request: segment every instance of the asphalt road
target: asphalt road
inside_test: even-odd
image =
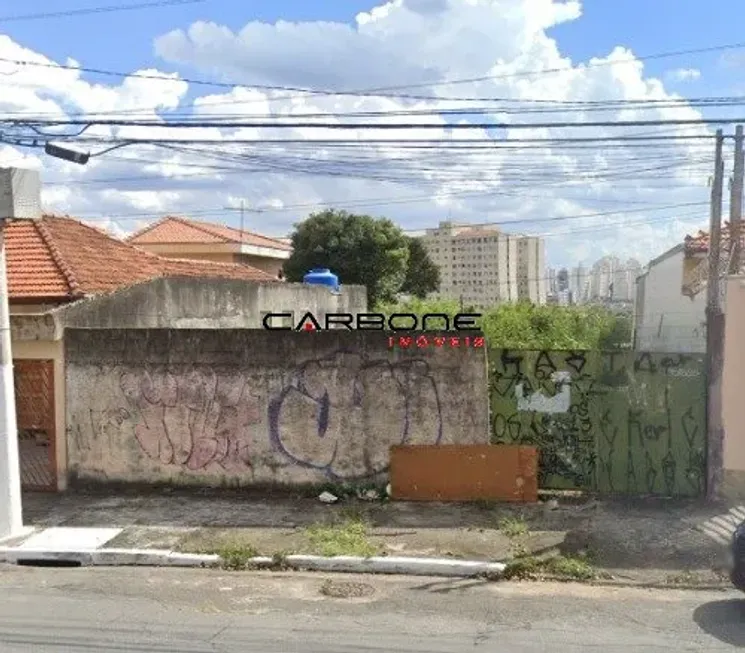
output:
[[[704,592],[596,588],[570,584],[509,584],[389,577],[227,573],[204,570],[102,569],[52,569],[0,567],[0,652],[5,653],[232,653],[461,652],[477,650],[522,653],[545,651],[555,653],[631,651],[731,651],[745,646],[745,598],[734,592]],[[353,593],[357,598],[331,598],[323,592]]]

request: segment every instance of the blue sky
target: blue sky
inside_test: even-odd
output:
[[[2,20],[13,15],[142,3],[147,0],[34,0],[23,7],[0,9],[0,31],[18,44],[61,63],[71,57],[85,67],[125,72],[153,68],[200,80],[346,89],[413,84],[480,77],[500,61],[507,71],[563,67],[556,50],[575,64],[606,56],[620,45],[640,56],[744,42],[736,15],[742,3],[728,0],[707,3],[690,0],[584,0],[579,20],[569,6],[549,14],[546,0],[501,0],[501,4],[475,6],[466,0],[405,0],[407,10],[395,10],[368,22],[360,34],[311,21],[355,25],[355,17],[380,5],[384,0],[212,0],[186,5],[35,20]],[[262,208],[262,230],[275,235],[284,233],[308,210],[302,207],[372,200],[363,210],[393,218],[404,228],[419,229],[447,216],[461,221],[505,220],[521,231],[547,234],[551,263],[585,261],[610,253],[649,259],[707,223],[706,205],[711,154],[707,143],[680,143],[646,150],[630,146],[602,152],[556,147],[547,153],[528,148],[505,157],[477,154],[447,161],[449,165],[432,168],[427,151],[391,162],[370,146],[359,151],[358,175],[338,176],[351,155],[339,150],[327,160],[293,147],[267,154],[257,149],[252,160],[268,162],[263,169],[215,180],[213,169],[204,169],[202,178],[174,179],[162,169],[149,169],[143,178],[141,160],[101,159],[100,169],[68,169],[47,158],[42,159],[50,207],[85,218],[171,212],[187,215],[209,209],[214,220],[235,222],[235,215],[217,211],[237,198]],[[690,97],[744,95],[745,47],[728,54],[739,62],[724,64],[721,51],[647,61],[641,77],[632,65],[576,70],[564,82],[551,75],[497,81],[496,85],[452,86],[453,94],[508,97],[562,97],[579,101],[660,96],[661,91],[647,81],[652,76],[664,80],[665,90]],[[38,90],[16,95],[12,90],[35,71],[29,67],[0,80],[0,109],[37,111],[50,96],[62,107],[115,113],[125,106],[175,106],[205,94],[228,94],[228,90],[190,84],[185,98],[174,84],[158,84],[144,91],[115,77],[83,73],[82,78],[106,88],[63,87],[52,72],[32,78]],[[591,216],[618,208],[637,207],[628,218],[598,219]],[[366,99],[369,110],[391,111],[390,99]],[[696,68],[702,77],[676,81],[671,72]],[[85,193],[73,193],[67,180],[79,181],[91,177]],[[644,112],[645,119],[668,119],[676,109]],[[218,27],[180,34],[198,21],[209,21]],[[546,223],[547,216],[574,217],[565,227]],[[459,194],[472,187],[486,190],[481,197],[462,199]],[[334,99],[339,111],[352,110],[355,99]],[[719,116],[745,114],[745,109],[710,109]],[[201,152],[189,159],[191,172],[206,160]],[[279,21],[301,24],[290,29],[266,27]],[[5,40],[4,51],[18,58],[19,48]],[[603,113],[602,120],[620,119],[614,109]],[[291,102],[274,98],[271,106],[288,108]],[[276,138],[276,130],[263,130],[263,138]],[[585,175],[580,186],[571,175]],[[155,40],[164,58],[155,55]],[[558,42],[554,49],[545,34]]]
[[[146,9],[137,11],[25,21],[0,22],[0,30],[9,34],[17,41],[57,60],[72,57],[89,66],[127,71],[159,63],[153,52],[153,38],[176,28],[186,28],[196,20],[210,20],[237,30],[250,21],[336,21],[352,23],[356,14],[378,4],[372,0],[271,0],[205,0],[197,4]],[[710,3],[673,0],[584,0],[582,19],[555,27],[550,33],[558,40],[562,52],[579,61],[604,55],[615,45],[629,46],[639,55],[745,41],[738,21],[726,19],[737,15],[742,3],[735,0],[716,0],[717,12],[712,12]],[[686,56],[647,63],[649,72],[658,75],[673,68],[700,68],[703,74],[701,80],[680,86],[681,91],[689,95],[733,92],[738,82],[734,69],[721,64],[721,53]],[[115,3],[102,0],[34,0],[32,11],[27,3],[22,11],[0,11],[0,18],[21,14],[103,6]]]

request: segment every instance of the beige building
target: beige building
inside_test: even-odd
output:
[[[219,224],[192,220],[181,217],[170,216],[155,222],[129,237],[128,242],[133,245],[162,257],[201,260],[248,265],[277,277],[292,251],[291,245],[284,239],[277,239]]]
[[[489,226],[457,225],[450,222],[441,222],[437,229],[427,229],[422,241],[432,260],[440,268],[441,282],[439,296],[479,306],[488,306],[503,302],[526,300],[539,304],[546,303],[545,243],[542,238],[504,233],[497,228]]]

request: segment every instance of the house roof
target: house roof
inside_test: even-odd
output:
[[[670,257],[680,252],[685,250],[685,243],[680,243],[673,247],[648,262],[647,267],[647,271],[638,276],[646,275],[649,269],[664,261]]]
[[[290,245],[278,239],[263,236],[252,232],[239,230],[229,226],[193,220],[175,216],[168,216],[146,227],[128,238],[128,242],[140,246],[160,244],[243,244],[279,250],[283,252],[292,250]]]
[[[14,219],[7,222],[5,236],[9,291],[10,300],[67,301],[85,296],[109,292],[136,283],[163,276],[181,276],[237,279],[249,281],[277,281],[271,275],[247,265],[163,258],[117,239],[96,228],[69,217],[45,216],[39,219]]]
[[[689,254],[703,254],[708,253],[709,245],[709,233],[700,229],[696,236],[687,235],[684,240],[685,253]],[[721,245],[728,247],[730,240],[730,223],[726,222],[722,225],[721,236]],[[743,236],[743,232],[741,230],[741,240]]]

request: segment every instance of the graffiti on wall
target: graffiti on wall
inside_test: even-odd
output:
[[[132,368],[118,367],[101,373],[112,382],[114,393],[99,404],[100,410],[87,409],[87,419],[78,421],[72,434],[74,449],[103,469],[118,455],[131,465],[140,457],[184,473],[254,476],[256,464],[265,469],[301,468],[331,480],[351,480],[375,476],[388,470],[390,445],[440,443],[443,437],[443,416],[441,396],[436,377],[427,360],[409,357],[396,362],[387,352],[377,357],[342,350],[281,370],[246,371],[237,367],[202,365],[167,365]]]
[[[120,373],[119,386],[128,412],[134,422],[134,435],[143,453],[165,465],[176,465],[190,471],[203,470],[214,464],[227,471],[239,472],[250,468],[250,432],[260,421],[261,405],[246,376],[229,369],[216,370],[210,366],[179,368],[162,367],[148,370],[124,371]]]
[[[700,495],[704,490],[705,466],[705,382],[701,357],[692,355],[669,355],[627,352],[520,352],[500,350],[490,354],[490,390],[492,414],[492,443],[532,444],[540,448],[539,482],[544,488],[590,489],[606,492],[676,495]]]
[[[304,362],[287,380],[283,389],[269,401],[269,437],[274,448],[295,464],[322,472],[329,479],[349,479],[375,475],[387,471],[390,446],[405,444],[439,444],[443,435],[442,407],[437,385],[427,360],[409,359],[393,362],[387,357],[369,359],[357,353],[340,351],[324,357]]]

